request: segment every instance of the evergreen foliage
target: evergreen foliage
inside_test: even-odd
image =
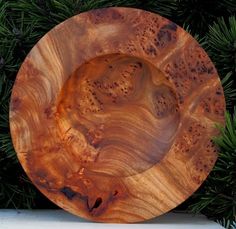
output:
[[[213,170],[200,189],[187,201],[188,209],[196,213],[201,212],[214,219],[227,228],[235,228],[236,201],[236,113],[233,109],[233,104],[236,98],[236,17],[236,0],[230,0],[117,0],[0,0],[0,208],[49,208],[56,207],[40,194],[27,178],[18,161],[10,137],[8,112],[11,89],[20,65],[29,51],[42,36],[57,24],[74,15],[93,9],[113,6],[134,7],[154,12],[166,17],[183,26],[192,34],[206,50],[214,62],[221,77],[227,104],[226,127],[219,127],[222,135],[214,141],[220,150],[219,157]]]
[[[224,227],[228,229],[235,229],[236,227],[236,221],[232,222],[230,220],[226,220],[225,218],[221,220],[217,220],[218,223]]]
[[[213,23],[213,25],[209,27],[209,32],[207,36],[207,38],[209,46],[209,53],[213,61],[215,62],[216,66],[222,74],[226,74],[231,71],[233,75],[236,76],[236,18],[232,15],[227,21],[222,18],[222,17]]]
[[[236,12],[236,4],[234,0],[175,0],[176,5],[176,9],[173,13],[174,18],[177,23],[178,21],[180,25],[184,24],[184,23],[190,26],[191,32],[199,34],[203,37],[208,30],[208,25],[213,23],[217,18],[221,16],[226,17]],[[174,1],[169,1],[172,2]]]

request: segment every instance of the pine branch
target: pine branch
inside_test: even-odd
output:
[[[233,75],[236,75],[236,18],[233,16],[226,21],[223,18],[219,18],[213,25],[209,27],[209,32],[207,36],[207,40],[209,45],[209,49],[208,52],[215,63],[218,70],[221,74],[221,75],[225,75],[229,72],[232,72]]]
[[[175,0],[151,0],[147,1],[139,1],[142,3],[140,3],[138,8],[144,9],[152,12],[157,13],[162,16],[166,17],[170,19],[172,19],[174,18],[176,14],[175,14],[177,7],[177,1]]]
[[[111,1],[107,0],[100,0],[98,1],[89,0],[85,1],[81,1],[82,3],[80,11],[82,12],[87,11],[93,9],[109,7],[120,7],[118,6],[129,7],[136,6],[136,7],[140,6],[142,1],[138,0],[126,0],[128,1],[122,0],[115,0]]]
[[[235,15],[236,9],[236,1],[234,0],[221,0],[219,3],[220,7],[226,7],[226,10],[233,15],[234,13]]]
[[[234,82],[232,78],[232,72],[229,72],[221,81],[224,91],[225,99],[227,108],[230,109],[231,109],[233,104],[236,100],[236,89],[233,84]]]
[[[25,17],[24,23],[28,25],[32,23],[32,21],[36,21],[35,28],[39,29],[42,34],[46,32],[59,23],[79,12],[79,9],[81,5],[81,0],[64,0],[63,3],[58,0],[28,0],[30,1],[22,0],[14,1],[10,4],[11,11],[17,14],[24,11]],[[18,16],[18,19],[14,19],[17,21],[21,21]]]
[[[25,175],[17,159],[11,140],[9,128],[9,115],[8,115],[11,90],[15,76],[20,64],[25,56],[28,48],[34,44],[27,42],[34,38],[34,36],[31,32],[33,31],[33,23],[30,28],[28,25],[23,24],[23,13],[19,13],[19,16],[22,20],[21,24],[11,18],[11,14],[9,14],[10,8],[10,3],[7,1],[0,1],[0,130],[1,128],[0,137],[0,208],[10,207],[11,208],[30,208],[34,206],[35,192],[36,194],[35,188],[29,182],[25,182]]]
[[[222,16],[229,16],[230,13],[232,13],[232,5],[234,5],[233,0],[220,0],[176,0],[177,8],[175,11],[176,17],[176,21],[181,25],[185,24],[189,25],[194,34],[197,33],[203,37],[208,30],[208,25],[213,23],[213,22],[217,17]]]
[[[220,220],[215,221],[227,229],[235,229],[236,227],[236,221],[233,221],[227,220],[224,218]]]
[[[200,36],[199,34],[195,32],[195,33],[191,30],[190,26],[184,23],[182,27],[185,31],[192,35],[196,41],[200,44],[202,48],[206,49],[207,45],[207,41],[206,41],[204,36]]]

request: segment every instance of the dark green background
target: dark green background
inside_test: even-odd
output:
[[[221,78],[227,103],[226,128],[220,127],[222,136],[214,140],[219,148],[219,158],[212,172],[198,191],[188,200],[176,209],[194,212],[201,212],[211,218],[217,220],[226,227],[231,228],[236,227],[235,219],[236,209],[236,113],[234,114],[233,103],[236,97],[235,81],[236,73],[236,0],[149,0],[145,1],[137,0],[60,0],[0,0],[0,208],[56,208],[53,204],[38,192],[25,175],[17,159],[13,148],[9,131],[8,107],[11,90],[15,77],[20,65],[29,51],[44,34],[60,22],[76,14],[96,8],[115,6],[123,6],[139,8],[157,13],[173,21],[183,27],[194,36],[208,53],[216,66]]]

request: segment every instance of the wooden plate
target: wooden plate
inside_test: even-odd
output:
[[[20,161],[27,174],[39,190],[59,206],[70,212],[93,221],[108,222],[137,222],[149,219],[169,211],[188,198],[202,183],[212,168],[217,158],[217,152],[211,140],[217,133],[215,123],[224,123],[225,102],[222,87],[216,70],[206,53],[189,34],[172,22],[155,14],[136,9],[126,8],[110,8],[90,11],[71,18],[57,26],[44,36],[30,52],[20,69],[12,93],[10,108],[10,125],[13,142]]]

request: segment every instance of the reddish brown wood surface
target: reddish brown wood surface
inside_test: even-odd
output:
[[[40,191],[56,204],[72,213],[91,220],[105,222],[136,222],[149,219],[171,210],[190,196],[202,183],[215,163],[217,152],[211,140],[217,133],[215,123],[224,123],[225,102],[221,85],[215,68],[209,58],[200,46],[189,34],[172,22],[157,15],[137,9],[118,8],[96,10],[78,15],[58,25],[41,39],[30,52],[20,69],[13,89],[10,110],[10,125],[13,142],[20,161],[27,174]]]

